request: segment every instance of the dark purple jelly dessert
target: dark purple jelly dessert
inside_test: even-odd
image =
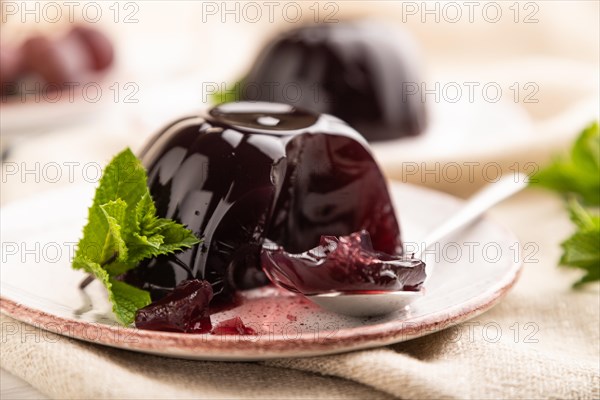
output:
[[[361,292],[409,290],[414,291],[420,288],[425,279],[425,265],[421,260],[374,251],[368,231],[360,231],[347,236],[322,236],[319,246],[299,254],[291,254],[279,246],[272,243],[265,243],[261,256],[263,268],[270,280],[287,289],[307,295],[311,295],[335,291],[348,292]]]
[[[209,282],[195,279],[181,282],[176,288],[163,298],[137,311],[135,318],[135,324],[137,328],[150,330],[169,331],[191,333],[205,333],[211,330],[211,323],[209,309],[209,304],[213,296],[212,287]]]
[[[152,140],[142,154],[142,161],[148,169],[150,190],[160,216],[176,220],[190,228],[203,242],[190,250],[144,262],[124,276],[125,281],[151,292],[153,299],[158,299],[170,292],[182,281],[190,279],[206,280],[212,285],[215,297],[211,306],[231,302],[236,290],[265,285],[268,281],[260,267],[260,252],[264,240],[268,239],[292,253],[304,252],[318,245],[321,235],[342,236],[365,229],[370,233],[374,249],[391,254],[401,252],[400,231],[385,181],[362,136],[337,117],[310,113],[285,104],[240,102],[224,104],[213,109],[204,117],[190,117],[175,122]]]
[[[423,131],[426,123],[425,106],[418,91],[422,81],[416,46],[406,33],[379,22],[364,21],[305,26],[282,34],[273,40],[261,53],[238,89],[239,99],[249,101],[269,101],[286,103],[319,113],[327,113],[337,116],[359,131],[370,141],[386,140],[416,135]]]
[[[233,318],[223,321],[219,323],[212,329],[211,334],[218,335],[256,335],[256,331],[252,328],[245,325],[241,318],[238,316]]]

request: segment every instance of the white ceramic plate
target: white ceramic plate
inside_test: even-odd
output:
[[[418,337],[443,329],[473,317],[491,308],[516,281],[520,268],[513,251],[518,241],[513,234],[490,220],[483,219],[454,238],[451,244],[444,246],[439,261],[427,259],[435,265],[435,272],[426,283],[426,294],[408,308],[383,317],[357,319],[328,312],[302,298],[269,287],[244,293],[244,302],[240,307],[212,315],[213,323],[239,315],[246,324],[258,331],[257,336],[222,336],[145,331],[119,326],[112,315],[103,289],[96,281],[88,287],[85,294],[77,288],[85,274],[70,269],[70,250],[79,237],[93,191],[93,186],[74,186],[14,203],[2,208],[2,265],[0,269],[1,291],[0,311],[14,318],[50,331],[87,341],[125,349],[174,357],[211,360],[256,360],[280,357],[296,357],[336,353],[385,345]],[[460,206],[461,201],[445,194],[407,185],[392,184],[391,190],[401,221],[405,241],[417,241]],[[476,242],[471,258],[464,242]],[[457,250],[462,250],[462,256],[457,258]]]
[[[122,80],[123,74],[113,71],[106,75],[93,75],[88,78],[89,83],[82,83],[67,90],[51,92],[42,91],[37,95],[32,94],[16,95],[2,100],[2,119],[0,127],[4,139],[17,139],[26,136],[39,135],[77,123],[89,121],[105,112],[114,104],[114,84]],[[26,87],[33,87],[33,83],[27,85]]]

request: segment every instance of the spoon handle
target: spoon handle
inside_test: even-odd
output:
[[[425,238],[423,247],[414,254],[414,258],[420,259],[425,250],[437,243],[445,239],[452,234],[465,227],[474,221],[486,211],[498,203],[522,190],[527,185],[528,179],[526,175],[519,173],[506,176],[497,181],[486,186],[469,199],[460,210],[433,231]]]

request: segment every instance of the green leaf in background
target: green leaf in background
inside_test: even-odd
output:
[[[570,237],[561,244],[563,250],[563,254],[560,260],[560,264],[564,266],[581,269],[585,271],[585,275],[578,281],[574,283],[573,287],[578,287],[588,282],[600,280],[600,215],[594,215],[584,208],[574,199],[571,198],[568,205],[571,219],[577,227],[577,231]]]
[[[600,205],[600,134],[598,122],[594,122],[581,132],[570,151],[568,156],[556,159],[552,164],[541,170],[532,177],[531,185],[542,187],[564,194],[572,193],[579,195],[586,205]]]
[[[240,101],[242,96],[241,95],[243,88],[244,83],[243,79],[238,81],[232,86],[227,84],[227,89],[218,92],[210,95],[210,100],[213,105],[219,105],[223,103]]]
[[[171,253],[192,247],[200,241],[190,230],[175,221],[156,216],[156,208],[148,190],[146,172],[141,163],[130,150],[126,149],[115,157],[105,168],[88,214],[88,222],[84,228],[72,265],[74,269],[82,269],[91,274],[103,283],[107,290],[116,316],[124,324],[131,324],[134,320],[136,311],[152,302],[149,293],[117,280],[116,277],[137,266],[139,262],[145,259]]]
[[[582,206],[575,198],[582,200],[588,206],[600,206],[600,134],[599,125],[597,120],[582,131],[571,148],[568,156],[558,158],[549,166],[541,170],[532,177],[531,186],[543,187],[557,192],[569,198],[568,207],[571,219],[577,228],[576,232],[561,244],[563,251],[560,261],[560,265],[585,270],[585,275],[572,286],[578,287],[586,283],[600,280],[600,217]]]

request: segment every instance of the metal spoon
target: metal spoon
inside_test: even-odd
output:
[[[486,211],[493,206],[523,189],[527,184],[527,177],[521,173],[513,176],[503,178],[494,183],[490,184],[471,197],[460,210],[428,235],[424,241],[425,245],[418,252],[414,254],[414,258],[420,259],[424,252],[433,245],[445,239],[469,225],[476,220]],[[323,308],[341,314],[357,317],[384,315],[402,309],[417,299],[423,296],[425,292],[422,288],[420,291],[384,291],[376,293],[344,292],[330,292],[322,294],[305,296]],[[428,280],[433,272],[432,266],[428,265]]]

